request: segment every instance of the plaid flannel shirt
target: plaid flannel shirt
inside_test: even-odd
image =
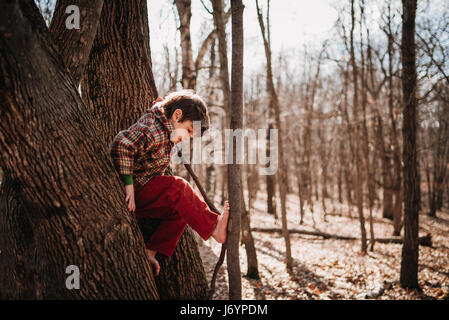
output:
[[[155,104],[152,108],[147,110],[139,120],[128,129],[119,132],[110,146],[110,153],[112,157],[114,165],[119,174],[123,176],[132,176],[134,185],[138,188],[142,187],[153,177],[157,175],[163,175],[169,164],[171,150],[174,144],[170,140],[170,135],[174,128],[170,121],[168,120],[159,104]]]

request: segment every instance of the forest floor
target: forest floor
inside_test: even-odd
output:
[[[285,265],[285,243],[280,233],[253,232],[257,254],[260,279],[255,280],[245,277],[247,269],[246,252],[244,246],[240,245],[240,255],[242,278],[242,298],[250,300],[281,299],[285,300],[298,299],[306,300],[315,299],[387,299],[391,300],[406,299],[411,300],[420,299],[449,299],[449,211],[437,211],[437,218],[432,218],[423,213],[420,216],[420,237],[430,233],[432,237],[432,247],[419,246],[419,270],[418,277],[421,290],[407,290],[400,287],[399,280],[402,244],[393,244],[375,243],[374,250],[364,255],[360,255],[361,241],[326,239],[319,237],[300,234],[290,234],[292,254],[294,261],[293,274],[288,274]],[[360,225],[356,209],[352,209],[352,218],[348,213],[348,207],[328,202],[328,214],[325,223],[321,205],[315,205],[314,224],[310,212],[306,210],[304,223],[300,226],[298,199],[293,195],[288,195],[288,228],[315,231],[345,236],[360,237]],[[259,195],[251,216],[251,227],[268,228],[281,228],[281,220],[265,212],[266,199]],[[209,282],[220,252],[221,246],[213,240],[201,241],[200,250]],[[392,236],[393,227],[390,220],[382,218],[381,212],[377,208],[373,213],[375,238],[387,238]],[[228,281],[225,261],[218,274],[214,299],[228,299]],[[369,239],[369,228],[368,211],[366,211],[366,228]]]

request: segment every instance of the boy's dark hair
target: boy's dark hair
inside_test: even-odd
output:
[[[207,105],[203,99],[197,94],[195,94],[193,90],[183,90],[181,91],[173,92],[165,96],[163,103],[164,110],[165,116],[169,119],[171,118],[175,110],[178,109],[182,110],[183,115],[179,121],[182,122],[187,120],[196,121],[201,121],[201,136],[207,129],[208,131],[210,125],[210,121],[208,112]]]

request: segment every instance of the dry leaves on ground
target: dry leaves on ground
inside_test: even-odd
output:
[[[289,274],[285,267],[285,244],[281,234],[253,232],[257,252],[260,280],[249,279],[245,277],[247,267],[245,246],[240,246],[240,256],[242,276],[242,298],[253,300],[276,299],[449,299],[449,212],[437,212],[437,218],[431,218],[424,214],[420,215],[420,236],[431,232],[433,247],[419,246],[419,284],[422,291],[402,289],[398,282],[400,269],[402,244],[375,244],[373,251],[364,256],[360,254],[361,241],[336,240],[298,234],[291,234],[291,245],[294,262],[293,274]],[[306,211],[304,225],[299,225],[298,202],[292,194],[288,203],[288,228],[293,229],[316,230],[328,233],[347,236],[360,237],[360,227],[357,211],[353,209],[350,217],[347,206],[328,203],[328,213],[325,222],[321,207],[316,204],[313,219],[310,212]],[[264,212],[265,204],[264,199],[258,199],[255,204],[255,208],[251,213],[251,227],[281,227],[280,219],[276,219],[271,215]],[[204,262],[206,272],[210,279],[221,248],[216,242],[210,240],[200,245],[200,252]],[[382,218],[380,210],[374,210],[374,231],[376,237],[391,237],[393,229],[391,220]],[[218,273],[214,299],[228,299],[226,261]],[[366,220],[366,227],[369,235],[369,224]]]

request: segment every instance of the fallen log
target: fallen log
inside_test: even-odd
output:
[[[427,235],[419,237],[418,242],[419,240],[419,245],[424,246],[432,247],[432,242],[431,235],[429,232]],[[399,237],[394,237],[390,238],[383,238],[375,239],[375,242],[384,243],[403,243],[403,238]]]
[[[331,234],[319,231],[315,231],[296,229],[290,229],[289,232],[291,234],[302,234],[322,237],[322,238],[326,239],[349,240],[353,241],[357,240],[361,240],[360,238],[354,237]],[[380,243],[399,243],[397,244],[403,243],[403,237],[391,237],[389,238],[377,238],[373,241]],[[259,228],[251,228],[251,230],[255,232],[274,233],[282,233],[282,228]],[[428,234],[419,238],[419,244],[423,246],[427,246],[431,247],[432,245],[431,235],[429,232]],[[371,239],[367,239],[368,241]]]
[[[350,240],[357,240],[357,238],[330,234],[324,232],[318,231],[313,231],[294,229],[289,229],[289,233],[292,234],[298,233],[299,234],[303,234],[317,236],[324,237],[322,238],[329,239]],[[255,232],[276,233],[281,233],[283,229],[277,228],[251,228],[251,230]]]

